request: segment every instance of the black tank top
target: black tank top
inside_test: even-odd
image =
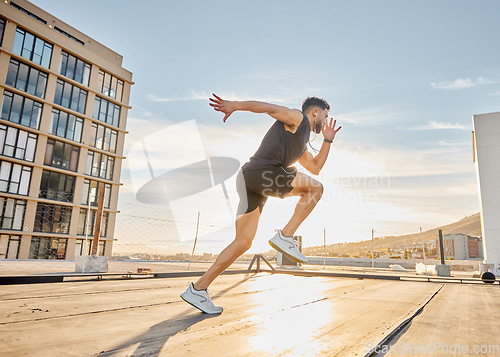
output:
[[[303,119],[295,133],[292,133],[286,130],[283,122],[276,120],[264,137],[259,148],[246,164],[243,165],[242,170],[245,171],[265,168],[275,166],[289,167],[299,160],[305,151],[310,137],[311,128],[307,116],[303,113]]]

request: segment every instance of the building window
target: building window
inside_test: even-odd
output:
[[[56,26],[55,25],[54,30],[55,30],[60,33],[76,42],[82,45],[84,45],[84,42],[80,40],[72,35]]]
[[[47,21],[40,17],[35,14],[34,14],[20,6],[15,3],[11,1],[10,4],[13,7],[24,13],[29,16],[46,25],[47,23]]]
[[[18,259],[19,255],[20,241],[20,235],[14,235],[2,234],[0,237],[0,259]]]
[[[33,162],[34,159],[37,141],[37,135],[29,132],[12,127],[0,124],[0,154],[6,156],[28,161]]]
[[[38,129],[42,112],[42,103],[37,102],[25,97],[8,91],[4,91],[2,107],[1,118],[9,121],[33,128]]]
[[[105,179],[112,180],[114,164],[114,158],[100,153],[89,150],[87,158],[86,173],[88,175]]]
[[[119,101],[122,101],[124,82],[112,75],[103,71],[104,70],[99,70],[99,74],[98,78],[99,88],[102,94],[103,94]]]
[[[13,230],[22,230],[26,208],[26,202],[28,201],[15,199],[10,198],[0,197],[0,226],[2,229]]]
[[[77,171],[79,156],[79,147],[66,143],[58,141],[52,139],[48,139],[47,144],[44,162],[45,166],[46,165],[76,172]]]
[[[32,171],[32,167],[17,164],[10,162],[4,161],[0,161],[0,192],[10,193],[15,194],[24,195],[28,195],[31,175]]]
[[[87,91],[62,80],[58,79],[57,81],[55,94],[54,101],[57,104],[83,114],[85,113],[85,109],[87,98]]]
[[[104,185],[105,189],[104,196],[104,202],[103,204],[104,208],[109,208],[110,206],[111,188],[111,184],[105,184],[105,183],[93,180],[84,179],[83,187],[82,202],[83,205],[88,205],[90,200],[90,205],[97,207],[98,205],[98,196],[100,185]]]
[[[62,260],[66,258],[67,240],[66,238],[37,237],[35,236],[31,238],[30,250],[29,255],[29,259],[58,259]]]
[[[88,87],[89,83],[91,65],[84,61],[79,58],[68,53],[63,50],[61,54],[60,74],[78,82]]]
[[[91,252],[93,241],[92,239],[88,239],[86,245],[85,244],[85,240],[81,239],[77,239],[76,241],[75,248],[75,252],[74,259],[85,254],[85,246],[87,247],[86,250],[87,250],[86,255],[91,255]],[[100,256],[104,256],[106,241],[102,240],[99,240],[98,245],[98,255]]]
[[[96,95],[95,101],[93,117],[98,120],[112,125],[117,127],[119,126],[120,112],[121,109],[120,106],[113,103],[97,96]]]
[[[77,142],[81,142],[81,139],[83,127],[83,119],[75,116],[71,114],[59,110],[54,108],[52,111],[51,122],[49,130],[50,133]]]
[[[71,207],[52,204],[40,203],[40,201],[37,205],[37,209],[35,218],[34,231],[37,232],[44,232],[68,234],[71,217]]]
[[[91,210],[91,214],[87,223],[87,215],[88,209],[80,209],[79,220],[77,230],[77,235],[83,235],[94,236],[94,229],[96,221],[97,214],[97,210]],[[99,233],[100,237],[107,237],[107,232],[109,216],[109,212],[103,212],[101,219],[101,228]]]
[[[99,149],[114,153],[116,152],[117,139],[118,133],[117,131],[96,123],[92,123],[91,129],[90,140],[90,145]]]
[[[13,50],[12,50],[15,54],[19,55],[44,67],[49,69],[50,64],[53,46],[49,43],[20,28],[17,28],[14,41]]]
[[[39,197],[54,200],[65,202],[73,202],[75,184],[76,178],[72,176],[51,171],[43,170],[40,187],[39,193]]]
[[[5,25],[5,20],[2,18],[0,18],[0,47],[3,41],[3,36]]]
[[[10,85],[18,89],[44,99],[48,74],[11,58],[7,75],[6,84]]]

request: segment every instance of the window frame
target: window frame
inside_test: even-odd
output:
[[[37,202],[33,232],[53,233],[64,234],[69,234],[72,212],[72,207],[68,206],[41,202]],[[58,220],[54,219],[58,216]],[[50,218],[54,218],[51,221]]]
[[[81,143],[84,125],[84,119],[75,115],[59,109],[53,107],[51,115],[51,120],[49,128],[49,133],[56,136],[68,139],[77,143]],[[59,131],[61,122],[62,116],[65,116],[64,135],[60,135]],[[70,124],[70,120],[74,120],[73,127],[73,134],[70,138],[68,135]],[[77,139],[74,138],[77,137]]]
[[[30,132],[3,124],[0,123],[0,155],[16,158],[25,161],[30,162],[34,162],[35,157],[36,153],[36,149],[38,142],[38,135]],[[19,145],[21,136],[25,136],[26,138],[25,146],[23,147]],[[6,142],[14,135],[14,142],[13,144]],[[25,155],[31,153],[31,160],[27,159]],[[6,150],[8,149],[12,149],[12,155],[9,155]],[[34,140],[34,144],[31,148],[29,143],[33,143]],[[23,153],[23,155],[19,157],[19,153]]]
[[[26,30],[18,26],[16,29],[12,51],[14,53],[45,68],[50,69],[50,64],[52,59],[53,49],[53,43],[48,42]],[[31,40],[29,36],[27,41],[33,41],[30,46],[28,42],[29,49],[25,47],[27,35],[31,36]],[[41,42],[42,52],[39,56],[35,51],[36,48],[40,46]],[[46,53],[45,52],[46,49],[49,49],[48,57],[44,57]],[[41,57],[39,62],[34,59],[36,59],[35,55]],[[20,45],[20,50],[21,51],[17,52],[17,45]],[[27,56],[25,55],[25,51],[30,54]],[[22,39],[21,43],[18,42],[21,38],[22,35]]]
[[[0,192],[4,193],[15,194],[24,196],[28,196],[31,182],[32,171],[32,167],[19,164],[10,161],[0,160],[0,185],[4,182],[5,182],[5,190],[3,190],[1,186],[0,187]],[[28,183],[24,193],[20,192],[23,185],[23,179],[26,172],[28,176]],[[19,166],[19,175],[18,182],[13,181],[14,169]],[[2,179],[2,171],[8,170],[8,175],[7,179]],[[17,189],[13,191],[12,188],[17,184]],[[11,168],[6,168],[9,164]]]
[[[80,153],[80,147],[75,145],[74,145],[51,138],[48,138],[46,148],[44,159],[44,165],[54,167],[73,172],[77,172],[78,168],[79,159]],[[54,161],[55,156],[59,152],[63,154],[55,158],[62,158],[59,164],[56,164]],[[68,152],[70,151],[69,160],[66,156]],[[67,162],[67,167],[64,168],[66,160]],[[74,160],[76,155],[76,162]],[[63,147],[59,147],[60,144]]]
[[[0,117],[5,120],[10,121],[14,123],[39,130],[43,109],[43,103],[36,101],[22,95],[8,91],[9,90],[4,90],[1,110]],[[20,110],[19,114],[18,121],[13,120],[11,119],[15,119],[12,114],[18,105]],[[31,113],[29,117],[28,126],[25,122],[26,113]],[[38,109],[38,115],[33,119],[35,105]],[[32,102],[31,108],[27,108],[26,105],[27,101]],[[5,108],[8,106],[8,114]]]
[[[47,73],[25,63],[14,58],[10,58],[6,80],[6,84],[11,86],[17,89],[45,100],[45,97],[48,79],[48,73]],[[24,79],[24,85],[20,80],[20,73],[22,77],[23,71],[27,72]],[[43,86],[43,90],[40,90],[39,86]],[[29,89],[34,86],[34,91]],[[36,82],[32,85],[32,80]],[[13,67],[17,66],[17,70]],[[28,68],[25,71],[24,68]],[[37,77],[35,79],[31,77]]]
[[[76,176],[61,173],[44,169],[42,172],[39,191],[39,198],[42,198],[61,202],[74,203],[74,195],[76,179]],[[51,185],[53,181],[56,181],[55,188]]]
[[[91,73],[92,65],[78,57],[73,55],[65,50],[61,50],[61,60],[59,70],[59,74],[75,81],[87,87],[89,86],[90,77]],[[73,76],[69,76],[67,72],[68,68],[69,60],[73,58],[75,62],[74,65]],[[77,69],[81,62],[83,67],[82,66],[81,80],[77,79],[78,72]],[[85,71],[86,67],[88,70],[87,72]],[[66,61],[63,60],[66,59]]]
[[[0,196],[0,229],[19,231],[22,231],[24,223],[25,213],[26,215],[27,202],[26,200],[9,198]],[[24,207],[21,218],[18,217],[19,212],[18,211],[19,207]],[[15,228],[14,223],[19,220],[20,218],[20,223],[19,228]],[[5,216],[7,209],[10,209],[12,216]],[[10,225],[5,223],[9,221],[10,219]]]
[[[54,103],[61,106],[79,113],[85,115],[86,108],[88,97],[88,91],[84,89],[63,80],[58,78],[56,84],[56,89],[54,97]],[[75,110],[73,104],[77,103]],[[76,90],[79,92],[76,94]]]

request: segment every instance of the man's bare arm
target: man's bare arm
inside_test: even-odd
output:
[[[316,156],[313,156],[307,149],[299,160],[299,163],[307,170],[314,175],[318,175],[323,167],[327,159],[330,149],[331,143],[327,142],[323,142],[322,146],[319,152]],[[335,129],[336,121],[332,124],[333,119],[331,119],[329,125],[327,119],[324,127],[322,130],[325,139],[333,141],[337,133],[342,127]]]
[[[264,113],[269,115],[275,119],[291,127],[300,125],[303,119],[302,112],[296,109],[291,109],[284,106],[277,105],[264,102],[254,101],[230,101],[224,100],[214,94],[213,93],[214,98],[210,98],[211,103],[208,103],[217,111],[219,111],[225,114],[223,121],[225,122],[232,113],[236,111],[247,111],[255,113]]]

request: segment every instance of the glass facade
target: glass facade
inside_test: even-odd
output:
[[[45,93],[48,75],[48,74],[14,59],[11,59],[9,65],[6,83],[18,89],[41,98],[45,98]]]
[[[91,251],[93,242],[92,237],[89,237],[85,245],[85,239],[78,239],[76,240],[75,251],[74,259],[75,259],[79,256],[80,256],[84,255],[85,249],[84,247],[86,246],[86,255],[91,255]],[[105,249],[106,245],[106,241],[102,240],[99,240],[98,245],[98,255],[100,256],[104,256]]]
[[[0,234],[0,259],[18,259],[19,256],[20,240],[21,237],[18,235]]]
[[[91,207],[92,206],[98,207],[98,196],[100,185],[104,185],[105,189],[104,196],[104,202],[103,204],[104,208],[109,208],[110,206],[111,188],[111,184],[107,184],[98,181],[85,179],[83,184],[82,203],[84,205],[88,205],[90,200]]]
[[[0,192],[23,195],[28,195],[32,170],[32,168],[28,166],[21,165],[14,163],[0,160]]]
[[[80,147],[52,139],[47,139],[47,145],[45,155],[44,164],[50,166],[72,171],[75,172],[77,171],[79,157]]]
[[[93,236],[94,232],[94,228],[97,216],[97,210],[92,210],[90,215],[88,225],[87,222],[87,215],[88,209],[80,209],[79,220],[77,231],[77,235],[83,235],[88,234],[88,236]],[[107,237],[107,232],[109,216],[109,212],[103,212],[101,219],[101,228],[99,233],[100,237]]]
[[[116,152],[117,139],[118,133],[117,131],[96,123],[92,123],[91,128],[90,142],[89,144],[94,147],[102,150],[114,153]]]
[[[42,232],[59,233],[68,234],[70,224],[72,207],[50,204],[42,203],[38,202],[37,207],[34,228],[34,232]]]
[[[0,155],[11,157],[22,160],[33,162],[34,159],[38,135],[19,129],[1,124],[0,125]]]
[[[55,95],[54,99],[54,103],[83,114],[85,113],[85,108],[87,100],[87,91],[62,80],[58,79],[57,81]]]
[[[46,170],[43,170],[39,192],[39,197],[54,200],[65,202],[73,202],[75,184],[76,180],[75,176],[68,175]]]
[[[29,255],[29,259],[61,259],[61,260],[66,258],[67,242],[68,240],[64,238],[40,237],[35,236],[31,238],[30,250]]]
[[[93,118],[117,127],[119,126],[120,114],[121,108],[120,106],[102,98],[96,96],[95,100]]]
[[[114,222],[115,212],[110,213],[111,201],[116,202],[119,183],[120,171],[114,175],[115,164],[119,169],[123,151],[123,140],[132,74],[121,66],[122,57],[96,41],[38,9],[13,0],[5,2],[8,13],[0,15],[1,68],[3,81],[0,85],[0,259],[73,259],[73,245],[76,241],[75,257],[84,253],[82,236],[85,232],[85,219],[95,223],[99,189],[104,191],[104,209],[101,228],[102,239],[99,243],[99,254],[103,255],[107,244],[111,249],[113,226],[108,227],[109,217]],[[71,257],[66,257],[68,242],[71,247]],[[90,254],[92,244],[90,240],[87,249]],[[93,225],[89,229],[90,236],[94,233]]]
[[[61,53],[60,74],[78,82],[88,87],[90,77],[91,65],[77,57],[70,54],[63,50]]]
[[[124,82],[112,75],[102,70],[99,70],[98,83],[101,94],[103,94],[119,101],[122,101]]]
[[[87,157],[86,174],[92,176],[110,180],[112,180],[114,165],[114,158],[107,155],[89,150]]]
[[[1,118],[6,120],[32,128],[39,129],[39,125],[42,112],[42,103],[37,102],[25,97],[8,91],[4,91],[1,114]]]
[[[3,36],[5,25],[5,20],[2,18],[0,18],[0,47],[2,44],[3,40]]]
[[[24,219],[27,201],[23,200],[8,198],[4,197],[0,197],[0,228],[8,230],[22,230]]]
[[[78,142],[81,142],[81,138],[83,129],[84,120],[72,114],[67,113],[54,108],[52,111],[51,121],[49,131],[51,134],[66,138],[67,139]]]
[[[20,28],[17,28],[14,41],[12,52],[38,64],[46,68],[49,68],[51,59],[53,46],[49,43],[30,33]]]

